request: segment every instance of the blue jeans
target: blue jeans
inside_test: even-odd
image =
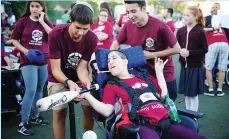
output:
[[[29,121],[30,113],[34,116],[38,116],[39,114],[38,108],[36,106],[36,102],[43,97],[43,89],[48,77],[48,72],[47,65],[40,66],[30,65],[26,65],[28,66],[23,66],[21,69],[21,71],[23,78],[25,86],[25,94],[23,98],[22,104],[21,117],[21,121],[23,122],[27,122]]]

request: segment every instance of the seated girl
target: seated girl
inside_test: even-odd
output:
[[[149,101],[153,103],[146,103],[149,104],[151,108],[150,117],[148,121],[153,124],[152,119],[156,119],[159,113],[164,115],[164,119],[168,119],[168,108],[163,105],[152,92],[152,87],[149,87],[147,81],[133,75],[128,72],[128,60],[125,54],[119,51],[111,51],[108,55],[108,68],[111,74],[116,78],[126,83],[132,87],[137,93],[141,93],[139,96],[140,100],[140,104]],[[78,96],[77,99],[86,99],[91,105],[95,110],[106,117],[110,116],[114,111],[114,105],[116,101],[116,98],[121,98],[123,104],[131,103],[132,101],[128,94],[126,90],[118,85],[114,84],[108,84],[104,87],[103,98],[103,102],[101,102],[96,99],[89,93],[85,93]],[[171,139],[205,139],[207,138],[179,124],[170,124],[166,133],[166,138]],[[150,77],[149,78],[152,83],[150,83],[156,91],[160,93],[160,99],[164,99],[167,94],[167,88],[163,73],[163,68],[167,61],[163,62],[160,58],[155,58],[155,67],[157,79]],[[139,134],[141,139],[160,139],[159,134],[149,126],[145,124],[136,124],[140,127]],[[136,116],[141,115],[142,110],[141,107],[137,110]]]

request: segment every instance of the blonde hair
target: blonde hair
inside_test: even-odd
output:
[[[188,6],[186,9],[190,10],[192,14],[196,17],[197,17],[197,24],[203,28],[205,27],[205,22],[202,11],[199,7],[195,6]]]

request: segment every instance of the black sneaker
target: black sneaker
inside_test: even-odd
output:
[[[216,96],[220,96],[220,97],[225,95],[225,93],[221,91],[217,91]]]
[[[204,95],[211,96],[215,96],[215,95],[214,91],[207,91],[209,92],[204,92]]]
[[[33,128],[32,130],[28,123],[23,123],[21,126],[20,124],[17,130],[18,132],[22,134],[27,136],[32,135],[36,134],[35,133],[33,130]]]
[[[40,117],[32,118],[31,119],[31,124],[44,125],[49,125],[49,121],[44,119],[42,116],[38,116]]]

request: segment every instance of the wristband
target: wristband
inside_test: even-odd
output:
[[[66,83],[70,80],[68,79],[66,79],[63,84],[65,88],[69,89],[68,83]]]

